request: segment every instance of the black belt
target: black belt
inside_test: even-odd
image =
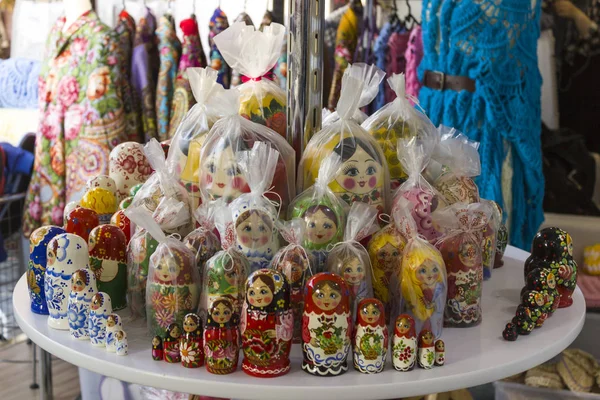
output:
[[[459,76],[447,75],[438,71],[431,71],[427,70],[424,75],[424,86],[437,90],[452,90],[457,91],[465,90],[471,92],[475,92],[476,87],[474,79],[464,76]]]

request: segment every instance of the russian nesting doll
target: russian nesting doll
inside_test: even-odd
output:
[[[128,344],[127,335],[125,331],[121,330],[117,330],[115,334],[116,348],[116,354],[120,356],[124,356],[128,355]]]
[[[31,302],[31,309],[35,314],[48,315],[48,309],[46,301],[44,285],[45,276],[47,265],[47,247],[52,238],[60,234],[65,233],[65,229],[55,226],[43,226],[31,232],[30,241],[30,246],[29,261],[27,275],[27,281],[29,294]]]
[[[290,363],[289,356],[293,333],[293,312],[290,307],[289,290],[289,283],[283,274],[271,269],[260,269],[251,274],[247,280],[245,289],[246,299],[242,313],[240,331],[244,356],[242,368],[245,373],[258,377],[276,377],[286,374],[290,369]]]
[[[274,209],[270,212],[260,209],[251,209],[246,206],[241,206],[240,209],[234,209],[233,214],[236,232],[238,251],[245,255],[249,262],[251,272],[268,266],[279,246],[278,232],[274,225],[277,213]],[[240,205],[237,201],[231,204]]]
[[[526,290],[522,293],[520,306],[526,307],[531,310],[531,316],[536,328],[541,327],[548,317],[548,314],[551,309],[553,302],[549,300],[545,293],[533,290]]]
[[[99,292],[94,295],[90,308],[90,313],[88,321],[88,331],[92,345],[96,347],[105,347],[106,343],[106,328],[108,316],[112,313],[112,304],[110,296],[107,293]]]
[[[176,323],[171,323],[167,328],[165,337],[163,341],[164,353],[164,361],[171,363],[178,363],[181,361],[180,348],[181,334],[181,330],[180,326]]]
[[[111,151],[109,159],[109,175],[115,182],[117,188],[116,193],[118,200],[121,201],[129,195],[131,188],[141,183],[145,182],[153,171],[144,153],[144,149],[142,144],[133,142],[126,142],[118,145]]]
[[[205,263],[221,249],[220,241],[213,231],[215,225],[212,225],[213,230],[201,225],[201,227],[196,229],[190,233],[184,238],[183,243],[195,254],[196,266],[200,277],[202,280],[202,274]]]
[[[245,178],[238,165],[235,153],[230,142],[226,140],[219,140],[209,148],[205,147],[202,151],[200,172],[201,176],[200,184],[202,191],[207,197],[211,201],[223,198],[226,203],[229,203],[242,194],[250,191]]]
[[[470,204],[479,202],[480,198],[478,188],[473,179],[468,176],[458,176],[450,172],[446,172],[436,179],[434,186],[437,191],[442,195],[441,200],[446,204],[440,204],[443,206],[451,205],[460,202]]]
[[[112,216],[118,209],[118,204],[117,199],[114,193],[105,189],[98,187],[86,191],[81,200],[81,206],[93,210],[98,214],[99,222],[101,224],[109,224]]]
[[[536,326],[537,317],[536,308],[533,309],[520,304],[517,308],[515,317],[513,317],[512,322],[516,328],[517,333],[520,335],[529,335],[533,330]]]
[[[66,232],[76,234],[83,238],[87,242],[89,238],[89,235],[93,229],[99,225],[99,217],[97,212],[93,210],[79,206],[77,206],[67,214],[65,214],[65,228]]]
[[[132,228],[130,219],[126,216],[124,210],[120,209],[115,212],[111,218],[110,224],[116,226],[124,232],[126,239],[126,244],[131,240],[132,232]]]
[[[204,352],[202,340],[203,336],[202,326],[199,316],[193,313],[188,313],[183,320],[183,334],[180,341],[180,348],[179,348],[182,365],[188,368],[198,368],[204,364]]]
[[[220,375],[229,374],[235,371],[237,368],[239,353],[239,335],[238,331],[239,317],[235,312],[233,304],[230,298],[224,297],[220,297],[211,302],[211,306],[208,312],[206,327],[204,331],[204,348],[206,368],[209,373]]]
[[[556,287],[556,277],[552,271],[548,262],[540,262],[548,266],[546,267],[542,266],[539,268],[534,269],[528,273],[526,280],[526,285],[522,292],[528,289],[542,293],[545,299],[545,311],[551,316],[559,306],[560,296]]]
[[[117,188],[114,179],[107,175],[97,175],[97,176],[89,180],[86,185],[86,189],[88,190],[96,188],[101,188],[109,191],[116,195]]]
[[[310,374],[318,376],[336,376],[344,373],[348,370],[347,359],[351,345],[352,322],[350,308],[350,295],[349,290],[343,278],[331,273],[319,273],[308,280],[305,292],[305,301],[302,325],[302,342],[303,358],[302,369]]]
[[[497,221],[492,213],[488,223],[484,227],[481,231],[481,246],[483,269],[483,276],[485,280],[491,278],[492,271],[494,267],[496,248],[496,239],[498,228],[500,221]],[[489,205],[489,209],[492,211],[494,206],[492,201],[482,200],[481,203]]]
[[[356,320],[353,353],[355,369],[362,373],[372,374],[381,372],[384,368],[387,355],[388,343],[388,331],[385,322],[385,315],[383,303],[376,299],[372,298],[368,298],[360,301],[358,305],[357,316]]]
[[[93,297],[97,292],[97,288],[95,276],[90,269],[84,268],[75,271],[71,277],[71,291],[69,295],[68,306],[68,314],[69,328],[71,336],[77,339],[85,340],[89,339],[88,326],[88,322],[91,302]]]
[[[159,336],[154,336],[152,340],[152,356],[153,360],[158,361],[163,361],[164,357],[163,344],[163,339]]]
[[[117,227],[113,225],[100,225],[92,230],[88,241],[90,264],[92,270],[95,273],[99,290],[107,293],[111,298],[114,310],[124,309],[127,304],[126,293],[127,295],[127,259],[126,257],[127,245],[125,234]]]
[[[112,313],[107,316],[106,329],[106,336],[105,343],[107,352],[116,352],[116,338],[115,336],[118,331],[122,330],[122,321],[120,316],[116,313]]]
[[[399,371],[409,371],[414,367],[417,356],[417,340],[415,328],[415,321],[409,314],[401,314],[396,319],[394,327],[394,336],[392,344],[393,362],[394,368]]]
[[[508,341],[516,341],[516,340],[518,336],[518,332],[516,324],[510,322],[506,324],[505,328],[502,333],[503,338]]]
[[[146,288],[150,258],[158,246],[158,241],[151,236],[146,230],[138,227],[138,230],[129,243],[127,249],[128,276],[127,281],[128,286],[127,295],[128,304],[134,316],[146,317]]]
[[[430,369],[433,367],[435,360],[435,353],[434,338],[433,333],[429,330],[425,329],[419,334],[418,353],[418,363],[420,367],[426,369]]]
[[[436,366],[440,366],[444,365],[445,361],[445,344],[443,340],[440,339],[435,342],[435,364]]]
[[[79,268],[88,268],[87,243],[80,237],[76,235],[68,233],[64,233],[56,236],[49,241],[47,248],[47,266],[44,278],[44,288],[46,301],[49,313],[48,324],[52,329],[69,330],[68,308],[68,304],[71,288],[71,275]]]
[[[68,214],[76,208],[81,206],[79,201],[72,201],[67,203],[63,211],[63,227],[66,227],[68,219]]]
[[[413,217],[416,223],[420,234],[428,240],[433,243],[439,239],[441,234],[435,227],[433,223],[432,214],[438,207],[438,195],[432,190],[425,185],[423,186],[415,186],[403,191],[401,186],[399,193],[402,197],[408,200],[411,204]],[[397,202],[395,202],[394,209],[397,205]]]

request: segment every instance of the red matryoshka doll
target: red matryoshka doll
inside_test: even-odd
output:
[[[92,230],[88,242],[90,261],[90,267],[96,276],[98,290],[107,293],[111,298],[114,311],[125,308],[127,304],[126,293],[127,295],[127,261],[126,254],[127,246],[125,234],[117,227],[112,225],[100,225]]]
[[[67,214],[65,218],[65,228],[66,232],[75,234],[83,238],[87,243],[91,231],[99,225],[99,218],[97,213],[90,209],[79,206],[77,206]]]
[[[180,326],[176,323],[172,323],[167,327],[166,331],[166,335],[163,341],[164,349],[164,361],[171,363],[179,363],[181,360],[180,352],[181,330]]]
[[[340,276],[330,273],[319,273],[308,280],[305,292],[305,301],[302,325],[302,342],[303,358],[302,369],[308,373],[318,376],[334,376],[343,374],[348,370],[347,359],[351,345],[352,322],[350,308],[350,294],[346,283]]]
[[[417,354],[417,340],[415,328],[415,321],[409,314],[401,314],[396,319],[394,327],[394,335],[392,345],[393,365],[396,370],[405,372],[411,370],[415,365]]]
[[[355,369],[362,373],[370,374],[382,372],[384,368],[387,354],[388,344],[388,332],[385,320],[384,306],[379,300],[372,298],[368,298],[360,301],[358,305],[356,323],[354,330],[355,332],[353,353]]]
[[[183,335],[180,342],[180,353],[182,365],[188,368],[198,368],[204,364],[204,354],[202,341],[203,337],[202,327],[200,319],[195,313],[189,313],[184,317],[183,324]]]
[[[435,360],[435,355],[434,338],[433,333],[429,330],[425,329],[419,334],[418,353],[418,363],[420,367],[426,369],[430,369],[433,367]]]
[[[240,330],[244,355],[242,367],[247,374],[258,377],[276,377],[286,374],[290,369],[290,363],[289,356],[293,333],[293,312],[290,308],[289,299],[289,285],[284,275],[271,269],[260,269],[251,274],[246,283],[246,299],[243,310]]]
[[[164,358],[163,343],[163,339],[159,336],[154,336],[152,340],[152,356],[153,360],[158,361],[162,361]]]
[[[238,331],[239,317],[234,311],[233,304],[229,298],[222,297],[216,299],[212,302],[211,307],[208,311],[206,326],[204,332],[204,348],[206,368],[209,373],[221,375],[233,373],[237,368],[239,353],[239,335]]]
[[[123,231],[126,237],[126,241],[128,244],[131,239],[132,233],[132,228],[130,219],[126,216],[124,210],[119,210],[115,212],[111,218],[110,224],[116,226]]]

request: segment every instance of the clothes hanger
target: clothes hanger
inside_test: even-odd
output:
[[[392,30],[395,31],[399,28],[405,28],[404,21],[401,20],[398,15],[398,10],[396,2],[396,0],[392,0],[392,10],[389,21],[392,27]]]
[[[410,27],[406,26],[407,31],[408,30],[412,30],[412,28],[416,25],[414,24],[418,24],[418,20],[413,16],[412,11],[409,0],[406,0],[406,5],[408,9],[408,13],[406,18],[405,20],[405,24],[406,24],[410,23]]]

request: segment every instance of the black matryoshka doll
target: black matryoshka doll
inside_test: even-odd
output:
[[[239,353],[239,335],[238,331],[239,317],[235,312],[233,304],[229,297],[221,297],[216,299],[211,303],[211,307],[208,311],[207,321],[204,333],[204,344],[205,362],[206,368],[209,373],[221,375],[233,373],[237,368]]]

